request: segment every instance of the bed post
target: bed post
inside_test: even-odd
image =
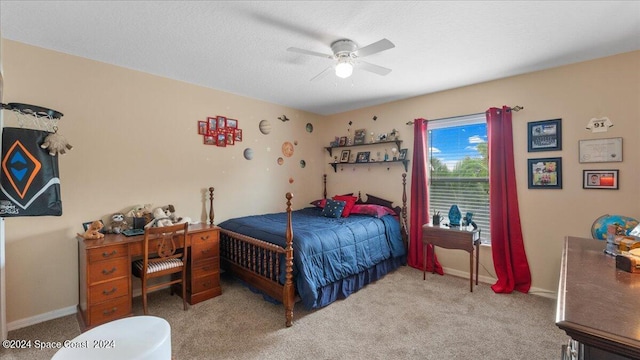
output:
[[[407,203],[406,182],[406,178],[407,174],[403,172],[402,177],[403,190],[402,201],[403,202],[402,209],[402,213],[401,211],[403,222],[404,234],[402,235],[405,248],[406,249],[408,249],[408,241],[409,231],[407,227]]]
[[[327,181],[327,175],[325,174],[323,174],[323,198],[326,199],[327,197],[327,189],[326,185]]]
[[[283,301],[285,309],[286,325],[288,327],[292,326],[294,304],[295,302],[295,288],[293,282],[293,250],[292,243],[293,239],[292,220],[291,200],[294,196],[291,192],[286,193],[287,205],[287,221],[286,236],[285,259],[285,280],[283,297]]]
[[[209,219],[209,223],[210,225],[214,225],[214,214],[213,201],[214,195],[213,197],[214,187],[209,187],[209,194],[210,206]]]

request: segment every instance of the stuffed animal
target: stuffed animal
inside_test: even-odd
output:
[[[97,239],[104,238],[104,233],[103,235],[100,231],[104,226],[101,221],[96,220],[91,223],[88,228],[83,235],[78,233],[77,235],[84,238],[85,239]]]
[[[65,154],[66,150],[70,150],[74,147],[69,144],[65,138],[61,135],[55,132],[48,135],[45,139],[42,145],[40,145],[41,148],[46,149],[51,156],[55,156],[59,153],[60,154]]]
[[[111,217],[111,223],[110,223],[108,231],[111,233],[115,234],[119,234],[123,231],[128,229],[129,227],[128,223],[125,221],[125,217],[123,213],[114,213]]]
[[[163,208],[163,209],[174,225],[177,224],[188,223],[192,220],[188,217],[180,217],[175,214],[175,207],[170,204],[164,207]]]
[[[159,208],[154,209],[153,213],[154,219],[144,226],[145,229],[151,227],[161,227],[174,225],[173,224],[166,212],[161,207],[157,207]]]

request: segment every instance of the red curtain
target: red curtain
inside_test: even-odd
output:
[[[512,117],[511,108],[504,106],[502,109],[490,108],[486,113],[488,132],[490,195],[490,216],[491,246],[497,281],[491,288],[497,293],[510,293],[514,290],[527,293],[531,285],[531,275],[524,247],[518,204],[513,150]]]
[[[408,257],[408,265],[422,270],[424,265],[422,241],[422,225],[429,222],[429,218],[427,176],[427,155],[426,151],[427,147],[426,139],[427,123],[425,119],[420,118],[414,121],[414,142],[411,184],[410,231],[410,235]],[[433,245],[428,245],[426,262],[428,271],[433,271],[434,265],[431,259],[433,250]],[[444,272],[436,257],[435,262],[435,269],[441,276]]]

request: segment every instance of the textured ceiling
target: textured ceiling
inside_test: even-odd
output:
[[[1,1],[0,5],[1,34],[4,38],[186,82],[325,115],[337,113],[396,100],[640,49],[640,1],[360,1],[237,1]],[[390,74],[382,76],[356,69],[349,79],[340,79],[333,74],[313,83],[309,80],[331,64],[331,60],[289,52],[286,48],[295,47],[330,54],[330,43],[346,37],[363,47],[386,37],[396,47],[367,57],[368,62],[392,69]]]

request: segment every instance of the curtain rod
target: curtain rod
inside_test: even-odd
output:
[[[434,119],[430,120],[426,120],[429,122],[435,121],[448,120],[452,118],[458,117],[469,116],[475,115],[484,114],[484,112],[480,113],[478,113],[463,115],[451,117]],[[517,112],[524,109],[524,107],[518,105],[509,109],[511,109],[513,111]],[[414,121],[410,121],[405,124],[407,125],[413,125],[414,123]]]

